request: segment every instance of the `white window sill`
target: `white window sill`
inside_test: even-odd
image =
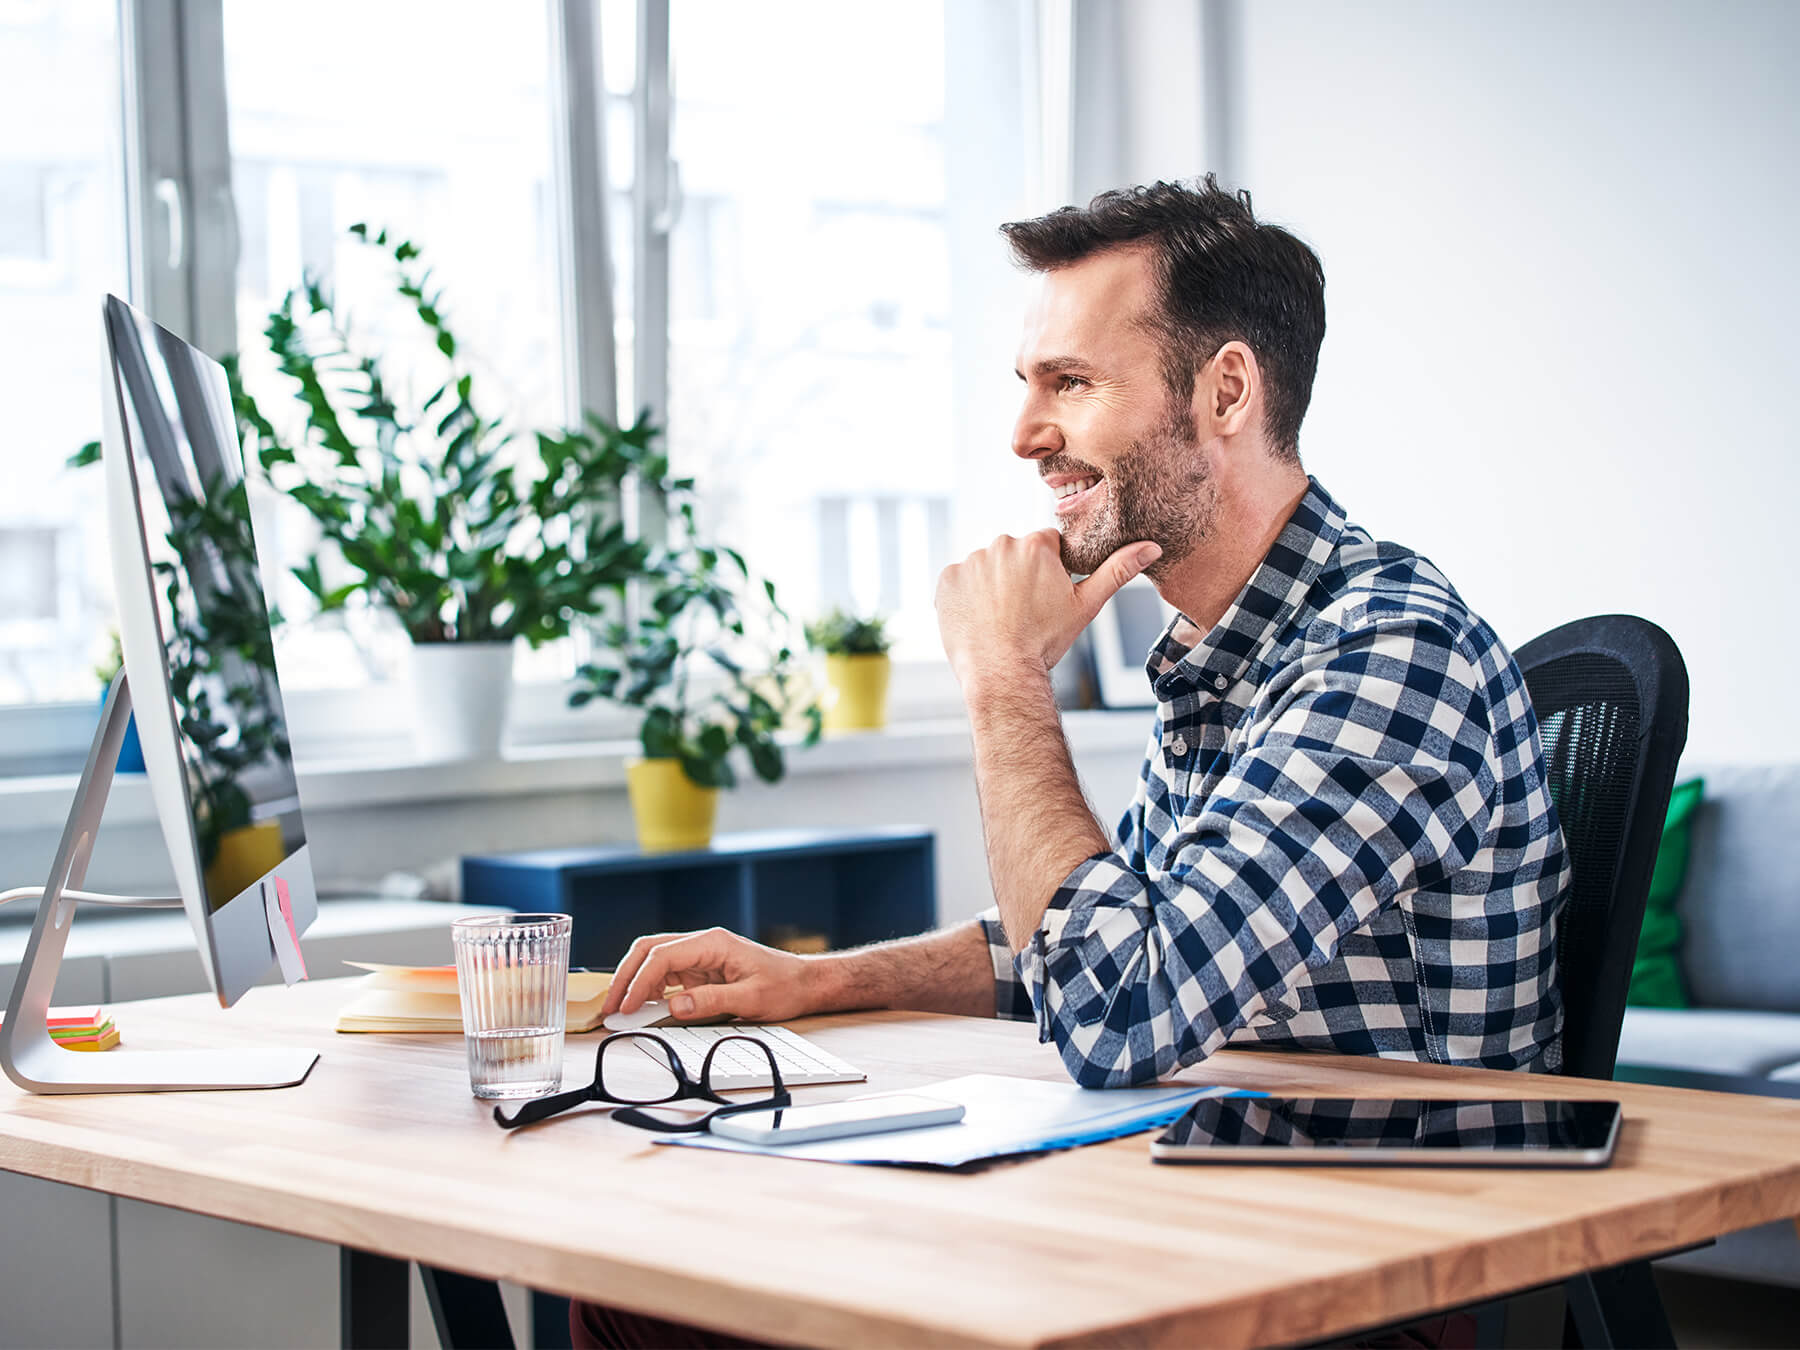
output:
[[[297,765],[303,809],[318,811],[396,804],[618,788],[625,784],[624,763],[639,752],[635,740],[607,740],[519,746],[492,760],[440,761],[301,759]],[[966,719],[957,717],[899,723],[881,731],[832,737],[815,746],[789,749],[786,772],[798,776],[968,763],[971,749]],[[78,781],[76,775],[0,778],[0,833],[61,828]],[[1148,709],[1065,712],[1065,729],[1072,751],[1140,752],[1153,714]],[[156,814],[143,775],[115,776],[106,811],[107,823],[151,824]]]

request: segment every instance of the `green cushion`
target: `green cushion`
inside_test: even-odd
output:
[[[1690,1006],[1680,968],[1681,928],[1675,909],[1685,877],[1688,862],[1692,814],[1703,797],[1704,781],[1694,778],[1673,788],[1644,914],[1627,1000],[1631,1005],[1682,1008]]]

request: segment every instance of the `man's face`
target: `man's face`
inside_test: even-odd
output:
[[[1189,555],[1210,526],[1216,495],[1188,402],[1170,394],[1164,378],[1160,344],[1144,321],[1158,312],[1154,273],[1145,251],[1118,249],[1045,274],[1027,317],[1017,371],[1027,390],[1015,432],[1014,453],[1037,461],[1040,476],[1054,495],[1054,512],[1062,537],[1062,561],[1071,574],[1092,574],[1118,547],[1147,539],[1160,544],[1163,556],[1149,570],[1152,576]]]

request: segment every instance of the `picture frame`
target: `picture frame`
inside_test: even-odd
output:
[[[1153,584],[1140,576],[1125,585],[1111,598],[1090,627],[1096,680],[1101,706],[1108,708],[1148,708],[1156,703],[1145,669],[1147,655],[1177,612],[1163,600]]]

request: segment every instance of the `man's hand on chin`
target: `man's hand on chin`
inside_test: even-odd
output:
[[[946,655],[965,692],[981,675],[1016,676],[1021,667],[1047,674],[1113,594],[1162,554],[1158,544],[1139,541],[1117,549],[1094,574],[1076,584],[1061,564],[1059,531],[1045,528],[1020,538],[1001,535],[991,545],[946,568],[939,578],[935,602]]]

